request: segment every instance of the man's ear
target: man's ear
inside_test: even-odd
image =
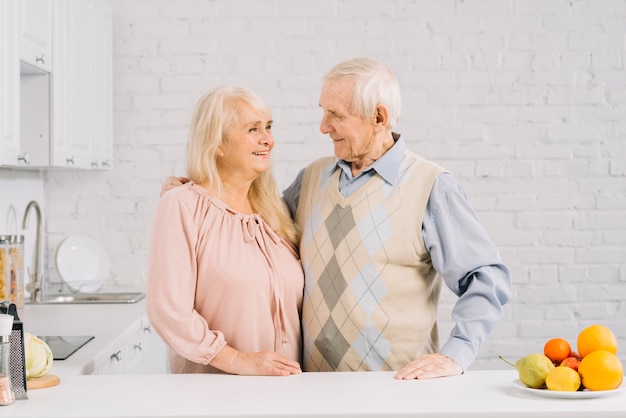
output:
[[[383,129],[386,129],[389,121],[389,113],[387,108],[383,105],[378,105],[376,109],[375,120],[375,124],[379,127]]]

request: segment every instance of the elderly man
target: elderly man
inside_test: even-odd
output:
[[[300,251],[305,277],[302,323],[304,341],[303,366],[306,371],[398,370],[398,379],[428,378],[459,374],[473,362],[480,346],[502,315],[502,307],[510,297],[511,277],[496,248],[479,222],[462,188],[446,170],[410,152],[403,138],[393,130],[401,110],[398,80],[384,64],[369,58],[357,58],[339,64],[325,76],[319,104],[324,113],[319,129],[333,140],[335,157],[318,159],[302,171],[283,195],[302,233]],[[452,314],[456,324],[448,341],[438,350],[437,310],[442,280],[458,297]]]
[[[393,130],[399,117],[401,100],[397,78],[384,64],[370,58],[356,58],[339,64],[325,76],[319,104],[324,113],[319,129],[333,140],[335,157],[322,158],[307,166],[284,192],[283,197],[301,231],[300,252],[305,278],[302,318],[304,371],[343,371],[394,370],[396,379],[424,379],[461,374],[474,361],[479,348],[502,315],[502,308],[511,295],[511,277],[495,246],[478,220],[461,185],[443,168],[409,151],[403,138]],[[448,340],[439,348],[437,310],[442,282],[458,297],[452,312],[455,325]],[[161,191],[168,189],[184,180],[170,177]]]

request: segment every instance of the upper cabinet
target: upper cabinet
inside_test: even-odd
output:
[[[50,72],[52,67],[52,9],[53,1],[45,0],[20,0],[20,55],[21,61],[37,68]]]
[[[17,0],[2,0],[0,4],[0,165],[12,165],[17,164],[20,150],[19,135],[19,100],[20,68],[17,30],[18,18],[18,5]]]
[[[45,167],[49,165],[50,157],[50,128],[51,124],[50,117],[50,73],[23,62],[20,66],[20,133],[18,165],[33,168]]]
[[[113,134],[112,127],[112,16],[110,0],[2,0],[0,7],[0,38],[2,42],[0,55],[0,164],[28,168],[56,167],[95,169],[109,169],[112,165]]]
[[[54,124],[51,158],[51,164],[58,167],[66,167],[106,169],[112,166],[112,19],[110,4],[104,1],[90,0],[75,1],[69,0],[57,0],[54,21],[59,23],[54,27],[54,60],[52,76],[53,97],[52,108]]]

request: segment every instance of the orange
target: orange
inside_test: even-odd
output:
[[[607,327],[602,325],[592,325],[582,330],[578,336],[577,342],[577,346],[580,357],[583,358],[590,353],[599,350],[605,350],[614,354],[617,354],[617,341],[615,336],[611,330]]]
[[[561,338],[553,338],[546,342],[544,346],[544,354],[554,363],[558,364],[566,358],[570,356],[571,352],[571,348],[569,343],[565,340]]]
[[[611,390],[619,387],[623,379],[623,367],[618,357],[613,353],[603,350],[600,350],[590,353],[582,359],[578,369],[584,387],[592,391]]]

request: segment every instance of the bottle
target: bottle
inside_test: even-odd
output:
[[[9,405],[15,401],[15,395],[11,385],[10,370],[10,338],[12,331],[14,316],[9,314],[0,314],[0,406]]]

